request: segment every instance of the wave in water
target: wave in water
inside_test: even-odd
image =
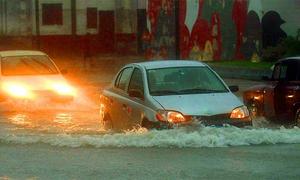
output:
[[[182,148],[189,147],[193,148],[206,147],[217,147],[240,146],[249,145],[272,144],[281,144],[279,143],[289,144],[300,143],[300,129],[296,127],[291,129],[287,129],[282,127],[278,129],[268,129],[264,128],[252,129],[242,129],[230,126],[221,128],[213,127],[202,127],[198,129],[187,129],[185,128],[157,131],[158,130],[148,131],[142,128],[122,133],[100,134],[51,134],[43,133],[39,134],[33,133],[0,133],[0,142],[6,144],[36,144],[41,143],[53,146],[66,147],[83,147],[88,146],[97,148],[108,147],[177,147]]]

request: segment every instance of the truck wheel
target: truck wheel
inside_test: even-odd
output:
[[[300,127],[300,108],[296,111],[295,118],[295,122],[298,127]]]

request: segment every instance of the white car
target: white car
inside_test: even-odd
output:
[[[247,107],[231,92],[239,90],[237,86],[228,87],[220,77],[206,64],[196,61],[191,61],[169,60],[167,61],[155,61],[149,62],[128,64],[120,70],[110,87],[102,91],[100,98],[100,118],[103,124],[106,128],[121,129],[129,129],[135,126],[141,126],[149,129],[154,128],[172,127],[182,124],[198,124],[192,122],[201,122],[207,125],[219,125],[228,124],[238,126],[251,126],[252,122]]]
[[[0,51],[0,80],[1,86],[0,97],[0,101],[4,101],[8,99],[25,99],[30,100],[45,99],[53,101],[64,102],[68,102],[72,101],[76,93],[74,88],[70,85],[62,75],[62,74],[55,64],[45,53],[38,51],[21,51]]]

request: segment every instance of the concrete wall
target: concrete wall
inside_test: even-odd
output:
[[[97,0],[91,0],[87,2],[82,0],[81,1],[77,1],[76,7],[77,9],[76,15],[77,23],[77,35],[84,35],[88,32],[94,34],[97,32],[98,27],[95,29],[89,29],[85,28],[87,27],[87,8],[98,8],[98,4]],[[97,21],[98,23],[98,20]]]
[[[181,0],[177,1],[173,0],[76,0],[76,35],[82,36],[88,32],[97,36],[99,29],[99,21],[97,16],[97,28],[87,29],[87,21],[86,12],[88,7],[97,8],[97,11],[114,11],[114,30],[115,37],[110,38],[116,41],[123,40],[126,48],[129,43],[135,43],[138,36],[138,42],[142,42],[140,46],[141,51],[152,56],[160,56],[166,58],[174,58],[176,47],[176,40],[179,38],[181,58],[188,58],[206,60],[241,59],[252,59],[259,58],[262,48],[275,45],[279,40],[288,36],[297,36],[300,28],[299,18],[300,8],[300,0]],[[22,36],[30,38],[36,34],[36,29],[35,0],[0,0],[0,35],[9,36]],[[39,15],[40,35],[52,39],[62,37],[71,39],[72,29],[71,0],[39,0],[39,7],[40,11]],[[63,9],[63,25],[42,25],[42,3],[62,3]],[[179,2],[179,17],[178,21],[175,16],[175,2]],[[147,18],[148,35],[144,27],[141,22]],[[176,29],[176,22],[179,22],[179,30]],[[275,23],[269,20],[275,17]],[[175,37],[178,30],[179,32],[179,37]]]
[[[87,15],[86,17],[87,12],[87,8],[97,8],[98,11],[114,11],[115,9],[115,2],[112,0],[91,0],[87,1],[83,0],[77,0],[77,4],[76,5],[77,9],[76,13],[77,17],[77,35],[84,35],[88,32],[91,34],[96,34],[98,31],[98,27],[95,29],[88,29],[86,28],[87,20]],[[97,19],[97,23],[99,23],[98,21]]]
[[[40,34],[43,35],[71,35],[71,0],[40,0],[40,7],[39,5],[40,11]],[[41,9],[42,11],[42,5],[46,3],[62,3],[63,9],[63,24],[61,25],[43,25],[42,22],[42,14]]]
[[[17,36],[36,35],[36,19],[35,4],[35,0],[0,0],[0,33],[6,35]],[[39,0],[39,15],[40,35],[71,35],[71,0]],[[76,16],[77,24],[76,28],[77,30],[76,35],[83,35],[88,32],[94,34],[98,32],[98,29],[87,29],[86,26],[87,21],[86,12],[88,7],[95,7],[99,11],[115,11],[115,0],[76,0]],[[42,25],[42,5],[46,3],[62,3],[63,9],[63,25]],[[6,8],[7,14],[4,14],[4,8]],[[26,11],[26,14],[22,13]]]
[[[26,36],[31,35],[32,31],[32,25],[31,21],[32,13],[31,0],[14,0],[6,1],[1,0],[0,3],[0,30],[1,34],[3,34],[11,36]]]

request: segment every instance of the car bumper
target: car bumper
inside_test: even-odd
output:
[[[206,116],[194,116],[192,122],[194,123],[198,123],[202,124],[206,126],[219,126],[230,125],[239,127],[252,126],[252,120],[250,116],[249,116],[245,118],[238,119],[234,119],[230,118],[230,114],[216,114],[218,115]]]
[[[247,127],[252,126],[252,120],[249,116],[249,118],[239,119],[201,119],[203,120],[198,119],[194,119],[190,121],[187,122],[174,124],[170,123],[160,122],[160,126],[162,129],[167,128],[185,127],[190,126],[196,127],[199,126],[211,126],[222,127],[228,125],[238,127]]]
[[[233,126],[240,127],[252,126],[252,120],[250,119],[244,119],[238,120],[230,119],[226,119],[224,120],[220,120],[216,121],[210,120],[206,120],[200,121],[200,124],[207,126],[220,126],[229,125]]]

